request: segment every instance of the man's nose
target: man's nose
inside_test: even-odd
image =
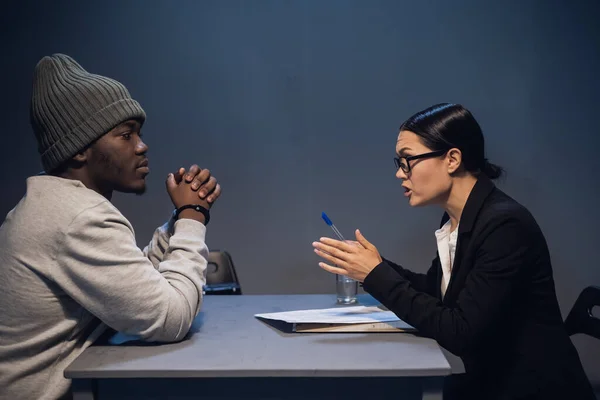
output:
[[[147,152],[149,148],[148,147],[140,138],[136,146],[136,154],[143,154]]]

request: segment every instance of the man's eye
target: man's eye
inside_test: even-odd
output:
[[[121,135],[123,136],[122,137],[127,140],[129,140],[131,137],[131,133],[125,133]]]

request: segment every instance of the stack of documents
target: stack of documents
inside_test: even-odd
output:
[[[304,310],[272,313],[256,314],[255,317],[263,320],[282,321],[292,325],[292,332],[408,332],[415,331],[416,329],[398,318],[393,312],[384,310],[376,306],[355,306],[351,307],[341,307],[325,309]]]

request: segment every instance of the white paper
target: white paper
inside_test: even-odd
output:
[[[283,312],[256,314],[255,317],[266,319],[283,321],[289,323],[311,323],[334,324],[347,324],[370,323],[399,321],[400,320],[392,311],[385,311],[375,306],[354,306],[352,307],[343,307],[324,309],[304,310]]]

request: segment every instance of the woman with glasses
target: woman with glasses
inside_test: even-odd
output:
[[[492,181],[500,177],[503,171],[485,158],[484,139],[480,126],[470,112],[459,104],[439,104],[417,113],[401,125],[396,145],[396,177],[401,180],[410,206],[436,205],[444,211],[439,229],[435,231],[438,252],[426,274],[416,273],[381,257],[376,247],[356,231],[357,242],[351,243],[325,238],[313,244],[316,253],[326,261],[318,264],[331,273],[346,275],[363,283],[363,288],[402,319],[416,328],[420,334],[434,339],[442,346],[463,360],[466,373],[454,375],[445,380],[444,399],[595,399],[576,351],[564,327],[556,296],[549,251],[540,228],[528,210],[496,187]]]

